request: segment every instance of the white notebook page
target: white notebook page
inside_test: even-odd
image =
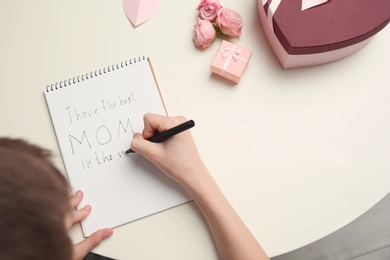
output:
[[[151,163],[138,154],[123,154],[129,147],[134,132],[143,132],[143,115],[148,112],[159,114],[167,114],[152,70],[148,60],[144,58],[139,58],[128,62],[110,66],[110,71],[106,68],[95,71],[83,76],[84,80],[79,77],[79,82],[73,83],[73,78],[63,83],[49,86],[45,92],[46,99],[70,183],[73,191],[82,190],[85,196],[79,208],[87,204],[92,205],[92,212],[82,223],[82,228],[85,236],[89,236],[96,230],[108,227],[112,228],[186,202],[191,199],[182,188],[160,171]]]

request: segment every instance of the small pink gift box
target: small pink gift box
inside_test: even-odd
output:
[[[211,64],[211,71],[216,74],[229,80],[237,84],[239,82],[242,75],[251,57],[252,53],[251,51],[224,40],[223,40]]]

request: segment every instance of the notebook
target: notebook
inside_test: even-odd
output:
[[[79,209],[89,203],[92,207],[92,212],[81,224],[84,236],[89,236],[96,230],[107,227],[112,228],[144,217],[187,202],[191,199],[181,186],[169,178],[150,162],[138,154],[124,154],[130,146],[134,132],[143,132],[143,115],[147,112],[166,115],[164,103],[149,58],[139,57],[122,62],[53,84],[47,86],[44,93],[72,191],[81,190],[85,193]]]

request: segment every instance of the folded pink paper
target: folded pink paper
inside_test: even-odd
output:
[[[224,40],[223,40],[211,64],[211,70],[212,72],[237,84],[240,80],[243,73],[252,55],[251,51]]]
[[[149,20],[156,13],[159,6],[159,0],[123,0],[123,7],[126,14],[129,20],[130,20],[134,27],[136,27],[141,24]]]

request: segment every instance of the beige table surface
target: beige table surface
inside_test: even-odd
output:
[[[124,14],[121,1],[83,0],[52,1],[48,0],[0,0],[0,116],[1,122],[0,135],[24,138],[53,150],[56,156],[56,164],[64,171],[55,136],[43,94],[46,85],[142,55],[151,57],[168,111],[171,115],[182,115],[195,120],[197,125],[192,132],[202,156],[219,185],[240,215],[270,256],[290,251],[321,238],[351,222],[384,197],[390,190],[390,28],[386,28],[377,35],[369,45],[350,57],[330,64],[302,69],[283,70],[276,59],[265,38],[258,19],[257,1],[245,1],[221,0],[222,5],[238,11],[244,19],[242,37],[231,41],[253,51],[253,55],[240,83],[236,86],[211,75],[209,65],[222,40],[218,39],[212,46],[204,51],[194,49],[191,37],[196,18],[198,1],[161,1],[158,11],[150,21],[136,28],[131,25]],[[218,259],[217,254],[208,229],[197,207],[192,202],[117,228],[113,237],[93,251],[116,259]],[[82,239],[80,227],[71,230],[74,241]]]

